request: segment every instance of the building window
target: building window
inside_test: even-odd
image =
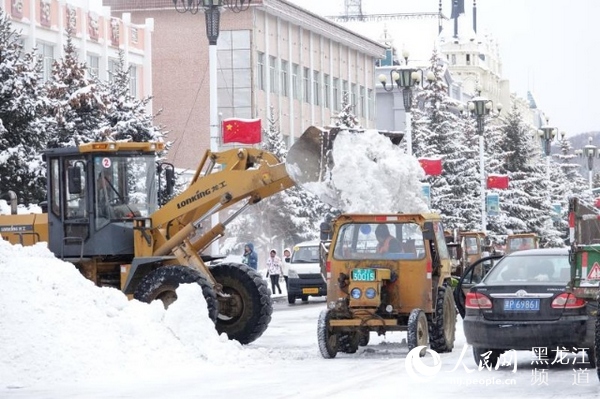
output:
[[[366,117],[366,110],[365,106],[366,102],[365,93],[365,88],[364,86],[360,86],[359,91],[359,112],[362,117]]]
[[[40,56],[42,60],[42,72],[41,70],[42,79],[44,82],[49,80],[52,75],[52,67],[54,60],[54,46],[48,44],[42,43],[38,43],[38,49]]]
[[[99,69],[100,57],[96,55],[91,54],[87,54],[87,69],[89,77],[94,78],[99,78]]]
[[[277,69],[276,65],[277,59],[273,56],[269,56],[269,74],[270,92],[273,93],[277,93]]]
[[[324,105],[326,108],[330,108],[330,75],[326,74],[324,74]]]
[[[342,96],[346,96],[344,95],[349,94],[348,88],[349,86],[349,84],[347,80],[343,80],[342,83]]]
[[[301,96],[299,70],[299,65],[297,64],[293,64],[292,67],[292,88],[293,92],[292,95],[294,99],[301,100]]]
[[[336,111],[340,111],[340,101],[341,99],[339,91],[339,79],[337,78],[333,78],[333,84],[332,82],[333,90],[333,95],[332,93],[333,99],[333,110]]]
[[[280,84],[281,90],[281,95],[286,97],[289,96],[288,83],[288,77],[289,65],[287,61],[283,60],[281,62],[281,74],[280,72],[281,80]]]
[[[374,101],[373,89],[368,89],[368,117],[370,120],[374,120],[374,107],[375,109]]]
[[[305,102],[310,103],[310,69],[305,67],[303,70],[303,98]]]
[[[108,80],[111,84],[115,81],[115,77],[119,67],[119,63],[118,60],[114,59],[109,59],[108,64]]]
[[[129,71],[129,87],[131,96],[138,98],[138,86],[137,71],[137,67],[133,65],[131,65]]]
[[[264,53],[260,52],[258,52],[257,63],[258,66],[257,71],[257,84],[259,89],[264,91],[265,89],[265,84],[264,80],[265,74],[265,57]]]
[[[321,105],[320,96],[321,98],[320,81],[320,73],[317,71],[313,71],[313,85],[314,105],[320,106]]]
[[[470,54],[466,54],[466,65],[471,65],[471,58]]]
[[[451,63],[452,65],[456,65],[456,54],[452,54],[451,57]]]
[[[357,103],[357,93],[356,95],[357,90],[357,86],[356,84],[352,84],[351,86],[351,90],[350,103],[352,107],[352,109],[356,112],[357,108],[358,110]],[[356,116],[361,116],[360,114]]]

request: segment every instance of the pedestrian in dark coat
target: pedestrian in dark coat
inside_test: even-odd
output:
[[[258,269],[258,258],[257,254],[254,250],[254,245],[251,243],[247,243],[244,248],[244,251],[242,263],[243,263],[247,265],[253,269],[256,270]]]

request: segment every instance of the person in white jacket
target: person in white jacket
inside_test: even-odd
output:
[[[272,294],[276,294],[276,287],[281,295],[283,293],[279,284],[279,280],[282,273],[282,262],[280,258],[276,255],[276,251],[277,250],[273,249],[270,251],[270,255],[266,262],[267,268],[267,276],[270,277],[272,290]]]
[[[285,281],[286,287],[286,291],[288,287],[288,276],[291,259],[291,252],[289,248],[285,248],[283,252],[282,268],[283,276]]]

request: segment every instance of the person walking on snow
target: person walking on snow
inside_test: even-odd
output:
[[[257,254],[254,250],[254,245],[251,243],[247,243],[244,248],[244,252],[242,262],[243,263],[255,270],[257,270],[258,266],[258,258]]]
[[[280,258],[276,255],[276,251],[277,250],[273,249],[270,251],[270,255],[266,262],[267,266],[267,276],[270,277],[272,290],[272,293],[275,294],[276,292],[275,288],[278,288],[279,294],[283,294],[279,284],[279,279],[282,273],[282,262]]]
[[[285,248],[283,252],[283,254],[282,271],[286,286],[286,291],[288,288],[288,276],[291,259],[291,252],[289,248]]]

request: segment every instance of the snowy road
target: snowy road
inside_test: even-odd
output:
[[[465,341],[459,318],[455,350],[448,354],[441,354],[442,368],[434,377],[426,381],[417,381],[408,374],[404,361],[408,353],[404,333],[394,333],[384,337],[371,336],[371,343],[354,355],[339,354],[335,359],[323,360],[318,352],[316,336],[316,320],[325,303],[322,299],[311,299],[310,303],[290,306],[285,303],[276,303],[271,325],[260,339],[242,350],[246,352],[255,352],[256,360],[234,366],[230,365],[187,368],[185,364],[165,365],[165,375],[128,378],[124,375],[122,380],[57,386],[0,390],[0,397],[7,398],[232,398],[339,398],[356,397],[369,398],[379,394],[405,398],[456,398],[475,397],[498,398],[516,397],[541,398],[598,397],[600,386],[594,370],[586,370],[587,364],[571,364],[580,360],[571,355],[565,361],[571,363],[551,365],[545,369],[532,364],[532,353],[516,351],[517,365],[515,372],[514,362],[498,370],[477,370],[469,347],[462,358]],[[429,355],[424,362],[432,364]]]

